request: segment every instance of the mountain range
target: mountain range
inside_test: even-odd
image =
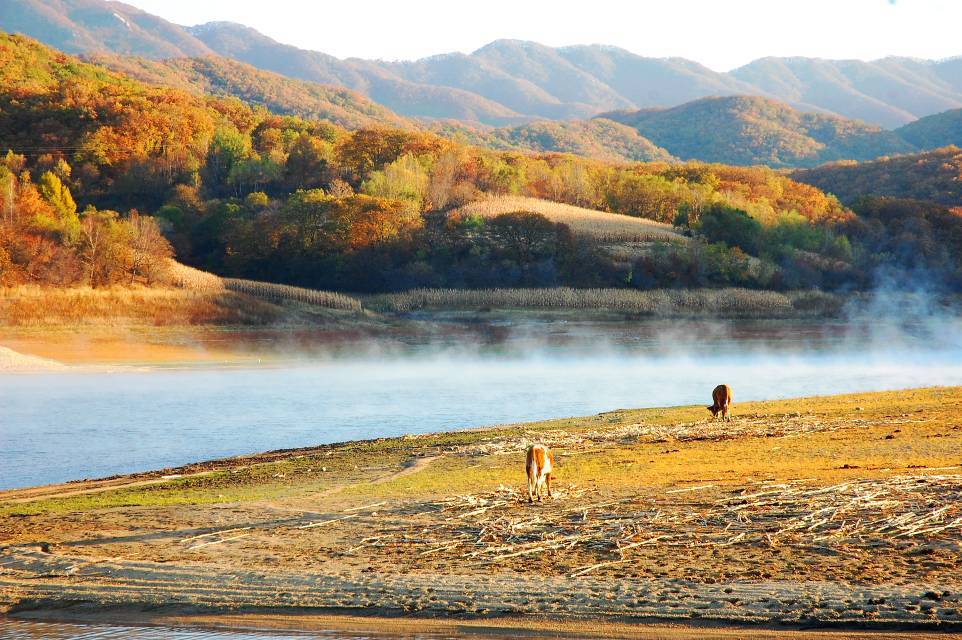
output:
[[[378,126],[430,130],[485,147],[503,150],[568,153],[610,161],[661,161],[688,160],[803,169],[838,160],[872,160],[880,156],[918,152],[962,142],[962,108],[951,108],[962,71],[961,61],[928,62],[890,58],[872,63],[766,58],[724,75],[684,59],[647,59],[613,47],[580,46],[555,49],[528,42],[500,40],[469,54],[447,54],[409,62],[346,60],[281,44],[245,26],[220,22],[185,28],[119,2],[99,0],[8,0],[0,4],[0,29],[20,32],[142,82],[179,89],[197,95],[229,95],[276,113],[326,120],[349,129]],[[844,107],[893,122],[912,120],[896,129],[836,114]],[[870,67],[890,80],[886,102],[864,98],[884,86]],[[833,90],[843,86],[859,91],[860,99]],[[914,118],[929,108],[944,109],[939,113]]]
[[[763,58],[724,74],[683,58],[649,58],[611,46],[587,45],[554,48],[527,41],[497,40],[469,54],[451,53],[403,62],[336,57],[279,43],[252,28],[228,22],[214,22],[191,27],[177,25],[120,2],[100,0],[6,0],[0,4],[0,30],[23,33],[66,52],[132,55],[155,59],[219,55],[297,79],[343,87],[363,95],[404,117],[465,120],[496,126],[514,125],[537,119],[566,120],[589,118],[603,112],[671,107],[709,96],[753,95],[778,100],[798,110],[856,119],[891,129],[935,113],[962,107],[962,58],[934,61],[890,57],[874,61],[797,58]]]
[[[185,90],[196,95],[230,95],[277,113],[327,120],[350,129],[375,126],[428,129],[486,147],[503,150],[569,153],[609,161],[651,161],[696,160],[744,165],[764,164],[775,167],[811,167],[825,162],[844,159],[869,160],[881,156],[933,148],[954,141],[951,124],[953,112],[929,116],[893,132],[855,120],[829,115],[802,112],[775,100],[753,96],[706,97],[668,109],[607,112],[591,119],[537,121],[499,127],[451,119],[426,122],[405,118],[355,92],[342,87],[297,80],[216,55],[160,60],[112,54],[90,54],[87,59],[143,82]],[[912,141],[900,135],[907,129]]]

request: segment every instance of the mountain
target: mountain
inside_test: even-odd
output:
[[[962,206],[962,148],[952,146],[921,153],[889,158],[881,158],[875,161],[858,163],[850,162],[829,164],[811,169],[796,171],[790,175],[794,180],[812,185],[824,191],[835,194],[842,202],[851,203],[864,196],[886,196],[930,201],[953,207]]]
[[[870,62],[854,60],[824,60],[808,58],[770,58],[757,60],[732,71],[730,75],[785,102],[875,123],[888,128],[894,128],[926,115],[962,107],[962,60],[954,59],[937,62],[907,58],[890,57]]]
[[[28,35],[50,46],[68,53],[103,52],[159,58],[182,56],[201,56],[214,52],[180,26],[121,2],[106,2],[102,0],[4,0],[0,5],[0,30]]]
[[[377,63],[356,59],[343,61],[323,53],[305,50],[279,43],[245,26],[227,22],[214,22],[190,28],[191,33],[219,54],[247,63],[256,67],[299,79],[322,83],[337,84],[359,92],[402,115],[437,119],[446,118],[477,121],[493,124],[505,124],[525,120],[522,116],[505,106],[468,91],[452,87],[411,82],[398,77]]]
[[[604,114],[603,117],[634,127],[640,134],[679,158],[744,165],[765,164],[773,167],[812,166],[828,161],[843,159],[864,160],[887,154],[915,151],[914,147],[892,132],[857,121],[828,115],[800,112],[781,102],[753,96],[705,98],[668,109],[654,109]]]
[[[585,45],[564,47],[558,50],[565,59],[604,83],[637,107],[671,106],[691,101],[703,97],[742,94],[758,94],[757,88],[733,78],[727,74],[715,72],[696,62],[680,58],[649,58],[640,56],[616,47],[595,45]]]
[[[956,109],[924,117],[897,129],[896,132],[899,136],[921,149],[933,149],[948,145],[954,145],[962,147],[962,109]]]
[[[724,74],[682,58],[647,58],[613,46],[583,45],[554,48],[519,40],[497,40],[469,54],[451,53],[405,62],[340,58],[283,44],[249,27],[224,21],[184,28],[119,2],[103,0],[3,0],[0,4],[0,30],[23,33],[67,52],[133,55],[156,59],[217,54],[296,79],[343,86],[382,104],[401,116],[479,122],[494,126],[518,125],[533,120],[567,120],[585,118],[609,111],[672,107],[704,97],[751,95],[777,99],[801,111],[838,115],[893,128],[938,112],[962,107],[962,59],[931,61],[891,57],[870,62],[803,58],[764,58]]]
[[[326,120],[349,129],[378,126],[413,127],[414,124],[362,95],[339,86],[300,81],[226,58],[212,55],[194,58],[178,58],[162,60],[107,54],[92,54],[84,57],[88,60],[146,83],[176,88],[199,95],[233,96],[249,103],[262,106],[275,113],[297,115],[305,118]]]
[[[501,138],[517,148],[561,152],[614,161],[670,161],[675,160],[670,153],[639,134],[635,129],[610,120],[598,118],[589,120],[571,121],[542,121],[495,131]]]
[[[632,103],[603,82],[565,59],[558,50],[532,42],[516,40],[497,40],[475,51],[471,56],[500,70],[531,82],[570,108],[584,110],[583,116],[592,115],[598,111],[629,107]]]
[[[474,127],[455,121],[437,122],[430,128],[443,136],[459,138],[469,143],[498,150],[530,151],[568,153],[590,158],[615,162],[669,162],[675,160],[670,153],[639,134],[635,129],[607,119],[598,118],[587,120],[557,121],[539,121],[511,127],[494,128]]]

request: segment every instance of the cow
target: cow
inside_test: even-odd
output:
[[[726,384],[722,384],[715,387],[712,393],[713,404],[707,407],[708,411],[712,414],[713,418],[717,418],[720,412],[724,419],[729,422],[732,419],[730,413],[732,405],[732,392],[730,387]]]
[[[546,487],[548,497],[552,497],[550,486],[551,475],[554,461],[552,452],[547,446],[539,444],[533,444],[526,450],[526,469],[528,485],[528,493],[529,503],[533,502],[535,495],[541,502],[541,486]]]

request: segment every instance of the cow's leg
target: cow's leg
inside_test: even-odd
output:
[[[528,485],[528,493],[529,503],[533,502],[533,493],[536,488],[536,480],[533,473],[529,467],[527,475]]]
[[[552,495],[550,487],[550,473],[548,473],[547,475],[546,473],[545,481],[547,490],[547,494],[549,498],[553,496]]]

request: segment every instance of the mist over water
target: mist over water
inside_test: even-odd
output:
[[[710,390],[722,381],[733,386],[736,416],[741,401],[934,385],[962,385],[962,337],[958,317],[925,313],[881,321],[870,309],[859,318],[839,322],[653,322],[496,322],[463,326],[459,330],[379,340],[265,332],[246,336],[260,353],[276,355],[268,366],[225,369],[198,368],[107,373],[61,373],[0,376],[0,451],[0,489],[154,469],[231,455],[316,444],[594,413],[621,408],[710,403]]]

